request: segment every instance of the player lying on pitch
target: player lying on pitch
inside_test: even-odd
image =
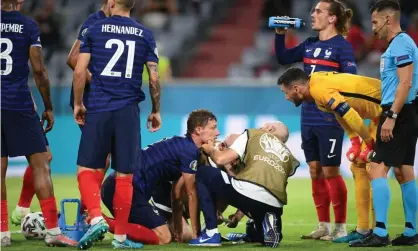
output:
[[[377,130],[377,124],[382,111],[380,106],[381,94],[381,85],[379,80],[362,76],[342,73],[330,72],[323,72],[313,73],[310,77],[303,70],[296,68],[289,68],[278,80],[281,90],[286,94],[286,99],[294,103],[300,103],[307,100],[314,101],[321,110],[334,113],[338,121],[344,129],[351,141],[352,145],[346,155],[348,159],[352,162],[351,167],[354,177],[357,214],[357,229],[344,237],[334,240],[334,242],[349,242],[353,240],[363,239],[370,233],[369,216],[371,202],[370,191],[371,188],[366,166],[372,152]],[[368,128],[364,122],[363,119],[369,119],[370,123]]]
[[[213,140],[201,147],[217,165],[224,165],[239,160],[244,163],[244,167],[233,177],[220,169],[209,166],[199,166],[196,175],[196,183],[199,199],[199,204],[205,218],[206,230],[199,237],[190,241],[189,245],[200,246],[221,246],[221,238],[217,227],[216,200],[222,200],[239,209],[254,220],[259,229],[263,226],[264,231],[258,240],[266,246],[277,247],[282,239],[281,228],[281,222],[282,208],[287,202],[286,186],[288,177],[294,174],[299,163],[284,144],[288,137],[288,131],[285,125],[281,123],[277,131],[270,131],[266,128],[262,129],[247,129],[240,135],[231,136],[232,145],[224,151],[216,150]]]
[[[194,239],[200,231],[200,223],[198,220],[198,204],[195,183],[195,173],[200,156],[200,147],[210,140],[215,140],[219,134],[215,115],[209,111],[205,110],[194,110],[189,116],[187,123],[187,133],[185,137],[175,136],[170,138],[166,138],[149,146],[142,151],[141,157],[143,161],[139,168],[135,169],[133,181],[134,193],[132,199],[132,205],[129,218],[128,238],[135,241],[149,238],[147,243],[160,244],[167,244],[171,242],[172,238],[166,219],[156,213],[153,208],[149,203],[153,189],[163,182],[174,182],[174,192],[181,184],[178,180],[183,177],[188,199],[190,217],[193,234]],[[180,196],[174,196],[173,204],[174,238],[177,242],[181,242],[183,238],[183,205]],[[107,177],[103,184],[102,191],[102,201],[113,215],[113,195],[115,191],[115,178],[113,174]],[[109,218],[107,220],[111,231],[114,224],[113,220]]]

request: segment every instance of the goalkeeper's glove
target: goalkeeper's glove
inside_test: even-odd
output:
[[[359,159],[367,163],[371,161],[372,155],[374,151],[373,152],[374,146],[374,140],[372,139],[368,142],[366,142],[366,147],[362,150],[360,154]]]
[[[361,150],[361,145],[360,138],[361,137],[357,136],[350,139],[352,145],[346,154],[346,157],[350,160],[348,161],[353,162],[360,156]]]

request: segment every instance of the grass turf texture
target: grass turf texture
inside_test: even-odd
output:
[[[342,250],[346,249],[353,250],[377,250],[372,248],[361,248],[357,249],[348,247],[348,244],[337,244],[325,241],[301,240],[299,235],[307,234],[314,229],[317,223],[317,218],[311,194],[311,183],[309,179],[289,179],[288,192],[289,204],[284,208],[283,223],[283,232],[284,238],[279,249],[284,250]],[[392,194],[388,221],[389,225],[389,231],[392,238],[403,231],[404,221],[404,217],[400,187],[395,180],[390,180],[390,186]],[[54,176],[54,187],[56,198],[58,203],[64,198],[75,198],[79,197],[78,187],[77,182],[75,177],[65,177]],[[27,241],[21,233],[12,233],[12,247],[6,248],[2,248],[2,250],[29,250],[33,251],[50,249],[44,245],[43,241]],[[21,188],[22,178],[8,178],[7,180],[9,215],[16,205]],[[353,180],[346,180],[348,192],[348,201],[347,231],[355,227],[356,219],[353,184]],[[144,246],[144,250],[195,250],[208,249],[201,247],[191,247],[186,244],[178,244],[174,243],[166,246]],[[240,249],[251,250],[268,250],[271,248],[265,248],[258,244],[252,243],[235,245],[226,243],[216,250],[236,250]],[[103,242],[96,243],[91,250],[113,250],[110,243],[112,239],[112,235],[108,234]],[[236,229],[230,229],[224,226],[220,226],[220,233],[225,234],[231,232],[244,232],[246,219],[243,219]],[[75,216],[75,206],[70,205],[66,207],[67,223],[74,222]],[[390,246],[382,249],[389,250],[417,250],[417,247],[392,247]],[[40,211],[39,204],[35,196],[32,204],[31,211],[33,212]],[[226,217],[236,211],[232,208],[228,208],[224,215]],[[10,226],[13,232],[20,230],[20,227]],[[67,249],[76,249],[74,248],[64,248]]]

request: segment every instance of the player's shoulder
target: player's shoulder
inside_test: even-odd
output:
[[[332,46],[343,48],[352,48],[352,46],[348,40],[343,36],[342,35],[338,35],[334,37],[335,38],[330,40],[330,42],[334,45]]]
[[[134,19],[130,19],[135,23],[135,26],[143,31],[144,37],[150,38],[151,36],[153,39],[153,33],[151,29],[142,24],[139,20]]]
[[[39,27],[38,26],[36,22],[32,19],[21,14],[22,13],[17,12],[15,13],[14,14],[14,19],[24,25],[24,28],[30,29],[34,29]],[[2,10],[2,16],[4,12]],[[7,13],[6,11],[5,13]]]
[[[334,73],[332,72],[320,71],[319,72],[315,72],[310,75],[310,82],[309,84],[311,93],[313,91],[317,92],[317,94],[318,94],[322,93],[320,92],[327,88],[328,84],[327,86],[328,81],[326,81],[328,78],[334,76]]]
[[[304,42],[306,44],[313,44],[318,42],[319,40],[319,36],[313,36],[306,38]]]

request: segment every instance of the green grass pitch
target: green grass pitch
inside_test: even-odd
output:
[[[336,244],[328,242],[320,241],[301,240],[299,235],[308,233],[316,226],[316,215],[311,194],[311,182],[307,179],[289,179],[288,192],[289,204],[284,208],[283,223],[283,232],[284,238],[278,250],[343,250],[347,249],[352,250],[357,250],[353,248],[349,248],[347,244]],[[402,204],[402,199],[400,189],[395,180],[391,180],[390,184],[392,195],[389,214],[389,230],[392,238],[403,231],[404,219]],[[64,198],[77,198],[79,195],[77,184],[76,177],[60,177],[54,176],[54,186],[57,202]],[[27,250],[25,251],[49,250],[42,241],[27,241],[20,233],[12,233],[12,246],[3,250]],[[21,187],[22,178],[7,178],[9,214],[13,210],[17,202]],[[354,228],[356,220],[353,185],[353,180],[346,180],[348,192],[348,216],[347,220],[348,224],[347,229],[349,230]],[[270,250],[257,244],[246,244],[234,245],[226,243],[216,250]],[[203,247],[190,247],[185,244],[172,244],[164,246],[145,246],[144,250],[199,250]],[[104,241],[96,244],[91,250],[111,250],[111,235],[108,235]],[[236,229],[229,229],[223,226],[220,227],[221,233],[236,232],[244,232],[245,228],[245,218]],[[417,247],[402,248],[388,247],[383,250],[418,250]],[[31,209],[33,211],[40,211],[38,202],[35,197]],[[71,208],[68,206],[66,214],[70,216],[67,222],[73,222],[75,215],[70,213]],[[230,213],[234,212],[234,208],[229,208],[224,216],[227,217]],[[11,231],[16,231],[20,228],[12,226]],[[368,250],[366,247],[358,250]],[[75,250],[75,248],[65,248]],[[74,212],[75,208],[71,210]]]

